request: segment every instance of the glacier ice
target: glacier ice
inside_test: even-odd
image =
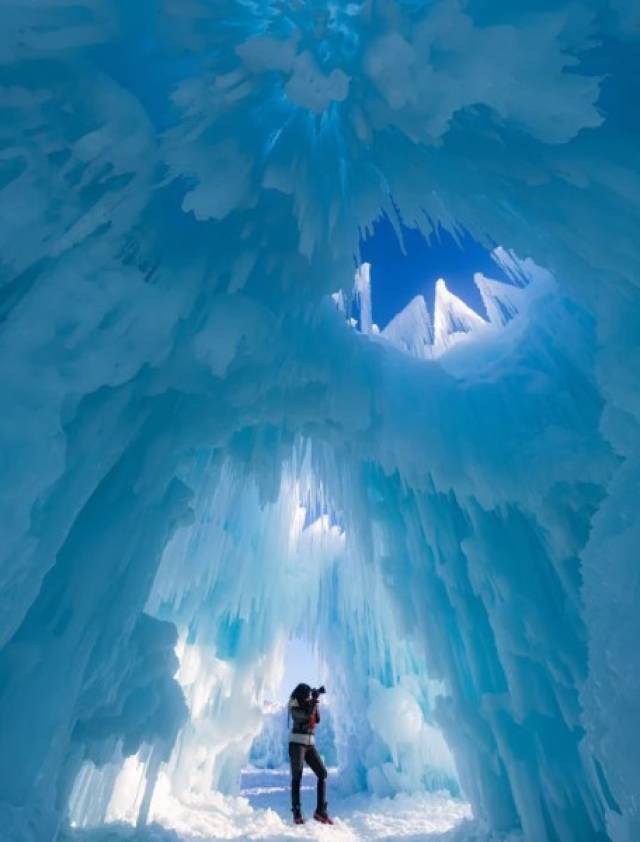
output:
[[[313,642],[326,673],[340,792],[382,799],[444,790],[469,800],[479,833],[522,834],[528,842],[632,842],[640,837],[640,738],[638,517],[640,387],[639,200],[637,87],[640,28],[631,0],[508,5],[491,1],[164,0],[131,4],[102,0],[3,0],[0,46],[0,354],[2,469],[0,573],[0,828],[9,842],[54,841],[70,823],[90,835],[106,821],[144,824],[165,817],[167,809],[225,817],[248,759],[277,757],[265,707],[279,685],[286,642],[292,635]],[[475,274],[485,313],[477,312],[439,281],[433,297],[415,297],[381,330],[375,323],[375,275],[359,260],[359,243],[382,213],[429,236],[439,229],[471,236],[493,253],[511,282]]]

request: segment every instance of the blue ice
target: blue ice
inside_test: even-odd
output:
[[[640,205],[637,4],[630,1],[506,4],[491,0],[156,0],[3,1],[0,47],[0,535],[0,827],[8,842],[49,842],[76,828],[169,821],[187,807],[222,816],[240,790],[242,768],[277,766],[283,733],[278,704],[288,640],[307,640],[331,691],[327,746],[341,797],[420,798],[440,790],[471,805],[475,832],[542,842],[632,842],[640,838],[639,500],[640,484]],[[442,275],[429,295],[415,290],[388,319],[376,314],[376,265],[366,244],[381,221],[427,242],[440,232],[483,251],[469,302]]]

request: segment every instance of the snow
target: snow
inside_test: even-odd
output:
[[[191,842],[195,840],[233,839],[262,840],[309,839],[355,842],[373,839],[440,842],[452,842],[488,838],[468,821],[470,814],[468,805],[443,793],[423,793],[412,796],[398,796],[393,799],[370,798],[362,795],[333,799],[330,807],[337,823],[330,829],[313,822],[311,818],[315,801],[315,777],[306,771],[303,778],[302,796],[307,822],[304,828],[293,827],[290,815],[289,772],[287,768],[272,770],[247,769],[243,774],[241,794],[238,798],[211,797],[206,805],[179,805],[160,789],[154,820],[144,836],[152,842]],[[105,842],[132,838],[132,830],[125,825],[114,824],[105,829],[68,831],[63,836],[64,842]],[[329,786],[333,785],[333,771],[329,778]],[[450,831],[457,828],[455,837]]]

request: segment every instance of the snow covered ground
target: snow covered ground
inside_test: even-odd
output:
[[[208,804],[186,805],[177,801],[161,790],[154,802],[155,823],[144,831],[136,833],[130,826],[113,825],[93,830],[72,829],[63,836],[63,842],[119,842],[123,840],[144,840],[148,842],[188,842],[212,839],[264,840],[313,839],[329,842],[358,842],[362,840],[401,840],[405,842],[481,842],[487,838],[470,821],[470,808],[465,802],[451,798],[447,793],[425,793],[415,796],[402,795],[391,799],[371,798],[363,794],[345,799],[331,798],[331,811],[337,819],[334,827],[325,827],[310,820],[315,802],[315,780],[312,774],[305,772],[302,795],[305,814],[309,820],[304,827],[293,827],[290,818],[288,769],[278,770],[246,770],[243,776],[241,798],[229,798],[215,794]]]

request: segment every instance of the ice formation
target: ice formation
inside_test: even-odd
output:
[[[356,270],[354,282],[354,298],[358,318],[349,317],[348,322],[362,333],[381,337],[409,355],[421,359],[437,359],[458,343],[476,340],[504,327],[507,323],[519,316],[526,316],[530,303],[541,296],[554,285],[551,274],[529,261],[519,261],[499,247],[493,254],[497,264],[501,265],[512,278],[513,284],[489,278],[479,272],[474,273],[474,280],[486,312],[485,319],[447,288],[446,281],[440,277],[435,284],[434,310],[432,318],[423,294],[417,295],[380,330],[373,317],[370,263],[364,263]],[[333,295],[333,299],[341,312],[346,313],[344,294],[340,292]]]
[[[8,842],[49,842],[73,823],[80,830],[119,820],[141,825],[163,818],[167,803],[190,816],[224,810],[260,733],[290,634],[312,639],[326,667],[341,792],[422,798],[441,788],[470,801],[478,833],[522,834],[528,842],[635,842],[640,836],[639,520],[640,349],[638,111],[638,12],[632,1],[506,4],[491,0],[140,0],[3,0],[0,46],[0,357],[2,466],[0,592],[0,829]],[[476,276],[486,313],[477,313],[438,282],[434,303],[415,298],[382,331],[376,329],[369,270],[357,266],[360,237],[381,213],[422,230],[467,231],[511,271],[512,285]]]

